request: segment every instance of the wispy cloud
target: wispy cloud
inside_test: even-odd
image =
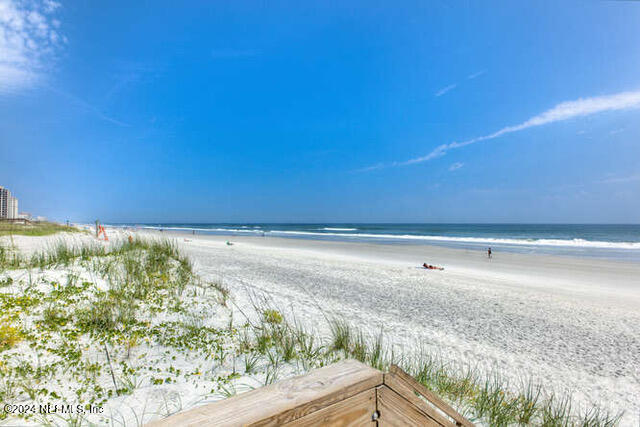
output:
[[[55,11],[60,7],[60,3],[50,0],[22,1],[18,0],[0,0],[0,95],[18,92],[39,82],[61,48],[66,43],[66,39],[59,31],[60,22],[54,18]]]
[[[439,97],[456,88],[457,86],[458,85],[454,83],[444,87],[437,91],[434,95],[437,97]]]
[[[459,83],[453,83],[449,85],[442,88],[435,92],[434,96],[439,97],[454,89],[458,87]],[[471,80],[476,78],[486,73],[486,70],[482,70],[471,74],[467,76],[466,80]]]
[[[474,79],[486,73],[488,71],[486,70],[482,70],[471,74],[467,76],[467,79],[470,80]]]
[[[455,162],[449,167],[449,171],[454,171],[459,169],[463,167],[464,165],[464,163],[459,162]]]
[[[601,180],[599,183],[609,184],[620,183],[624,183],[631,182],[640,181],[640,173],[636,173],[638,174],[627,175],[629,176],[616,177],[612,177]]]
[[[385,164],[379,164],[373,167],[361,169],[362,171],[415,164],[425,162],[445,155],[448,151],[464,147],[481,142],[497,138],[504,135],[543,125],[604,112],[640,108],[640,91],[631,91],[611,95],[578,99],[578,100],[563,102],[550,109],[530,118],[522,123],[505,127],[493,133],[473,138],[465,141],[439,145],[429,153],[423,156],[399,162],[398,161]]]
[[[46,88],[55,93],[65,98],[73,104],[81,109],[90,113],[102,120],[122,127],[129,127],[130,124],[121,121],[110,116],[105,113],[100,109],[94,105],[72,94],[65,91],[48,86]]]

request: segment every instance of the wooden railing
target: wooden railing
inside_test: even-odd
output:
[[[148,424],[152,426],[306,426],[443,426],[448,427],[459,426],[472,427],[471,423],[431,391],[396,366],[392,366],[387,374],[354,360],[348,360],[312,371],[305,375],[292,378],[223,400],[189,410]]]

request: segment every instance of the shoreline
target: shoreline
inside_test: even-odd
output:
[[[640,240],[632,236],[624,237],[621,230],[617,229],[606,231],[606,227],[627,227],[632,234],[638,232],[640,226],[630,224],[620,225],[587,225],[573,224],[563,225],[551,224],[547,225],[523,224],[488,224],[484,227],[498,227],[497,230],[473,229],[484,225],[470,224],[466,225],[454,224],[450,225],[457,233],[451,234],[442,228],[443,224],[387,224],[385,229],[385,224],[344,224],[355,228],[319,227],[326,224],[264,224],[256,225],[204,224],[200,226],[193,224],[137,225],[122,224],[109,226],[116,228],[134,227],[142,230],[192,233],[238,237],[247,237],[254,236],[356,243],[360,242],[375,244],[425,245],[456,249],[481,250],[491,247],[502,253],[541,254],[597,259],[607,259],[640,262]],[[521,226],[527,230],[514,230],[505,234],[505,230],[499,227]],[[535,227],[559,227],[566,227],[551,233],[547,228],[540,229]],[[602,233],[612,233],[609,241]],[[579,227],[600,227],[596,229],[583,229]]]
[[[554,256],[540,253],[528,254],[493,251],[493,259],[488,259],[484,250],[463,249],[424,244],[417,245],[396,243],[389,244],[302,239],[280,237],[236,236],[193,234],[173,230],[169,231],[145,230],[141,232],[159,236],[174,236],[181,239],[222,243],[229,241],[276,250],[292,250],[305,252],[309,254],[337,256],[354,261],[377,262],[389,265],[412,267],[422,270],[421,265],[425,262],[445,267],[445,272],[468,275],[480,275],[488,278],[506,282],[512,280],[525,281],[527,286],[544,289],[553,292],[580,292],[600,299],[603,293],[608,294],[622,304],[632,303],[636,307],[640,307],[640,284],[635,278],[640,277],[640,263],[632,261],[569,256],[570,255]],[[606,283],[614,280],[616,285],[612,287]],[[577,289],[576,284],[587,287],[583,289]]]
[[[265,295],[274,306],[288,311],[296,320],[325,334],[330,333],[323,324],[326,318],[342,318],[374,337],[383,330],[392,347],[409,356],[423,350],[441,355],[442,359],[457,366],[475,366],[486,372],[499,372],[515,385],[532,377],[540,380],[547,390],[573,390],[577,406],[586,407],[597,402],[614,411],[624,409],[631,418],[640,411],[640,405],[635,398],[640,392],[637,367],[640,361],[640,286],[632,278],[640,276],[640,264],[627,262],[505,253],[498,253],[489,261],[483,252],[419,245],[385,245],[278,238],[210,236],[163,232],[144,232],[154,236],[176,237],[181,248],[194,260],[195,269],[207,280],[220,281],[230,289],[240,307],[248,306],[256,295]],[[444,266],[444,272],[420,268],[423,262]]]

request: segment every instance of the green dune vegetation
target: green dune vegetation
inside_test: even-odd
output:
[[[221,284],[201,280],[188,260],[171,241],[134,239],[108,245],[67,246],[63,243],[28,258],[9,248],[0,249],[0,402],[53,402],[103,406],[108,409],[98,415],[25,413],[17,416],[23,420],[41,424],[83,425],[91,423],[138,424],[185,409],[188,403],[180,392],[188,390],[199,395],[201,400],[219,399],[346,358],[354,358],[379,369],[385,369],[392,363],[397,364],[423,384],[440,395],[471,420],[491,425],[616,426],[620,417],[596,408],[572,408],[570,395],[556,395],[531,378],[519,385],[504,383],[498,373],[486,374],[469,367],[452,366],[427,351],[405,356],[394,351],[393,338],[380,334],[370,336],[339,318],[324,319],[328,335],[307,329],[293,316],[270,304],[268,296],[254,294],[252,307],[234,307],[233,295]],[[163,393],[156,406],[141,398],[132,403],[124,399],[155,388]],[[10,415],[0,412],[0,421]]]
[[[0,236],[20,235],[33,236],[43,236],[50,235],[62,232],[83,232],[83,231],[75,227],[45,221],[25,223],[27,224],[7,221],[0,221]]]

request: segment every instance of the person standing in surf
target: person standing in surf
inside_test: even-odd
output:
[[[487,251],[488,258],[491,259],[492,257],[492,250],[490,246]]]

